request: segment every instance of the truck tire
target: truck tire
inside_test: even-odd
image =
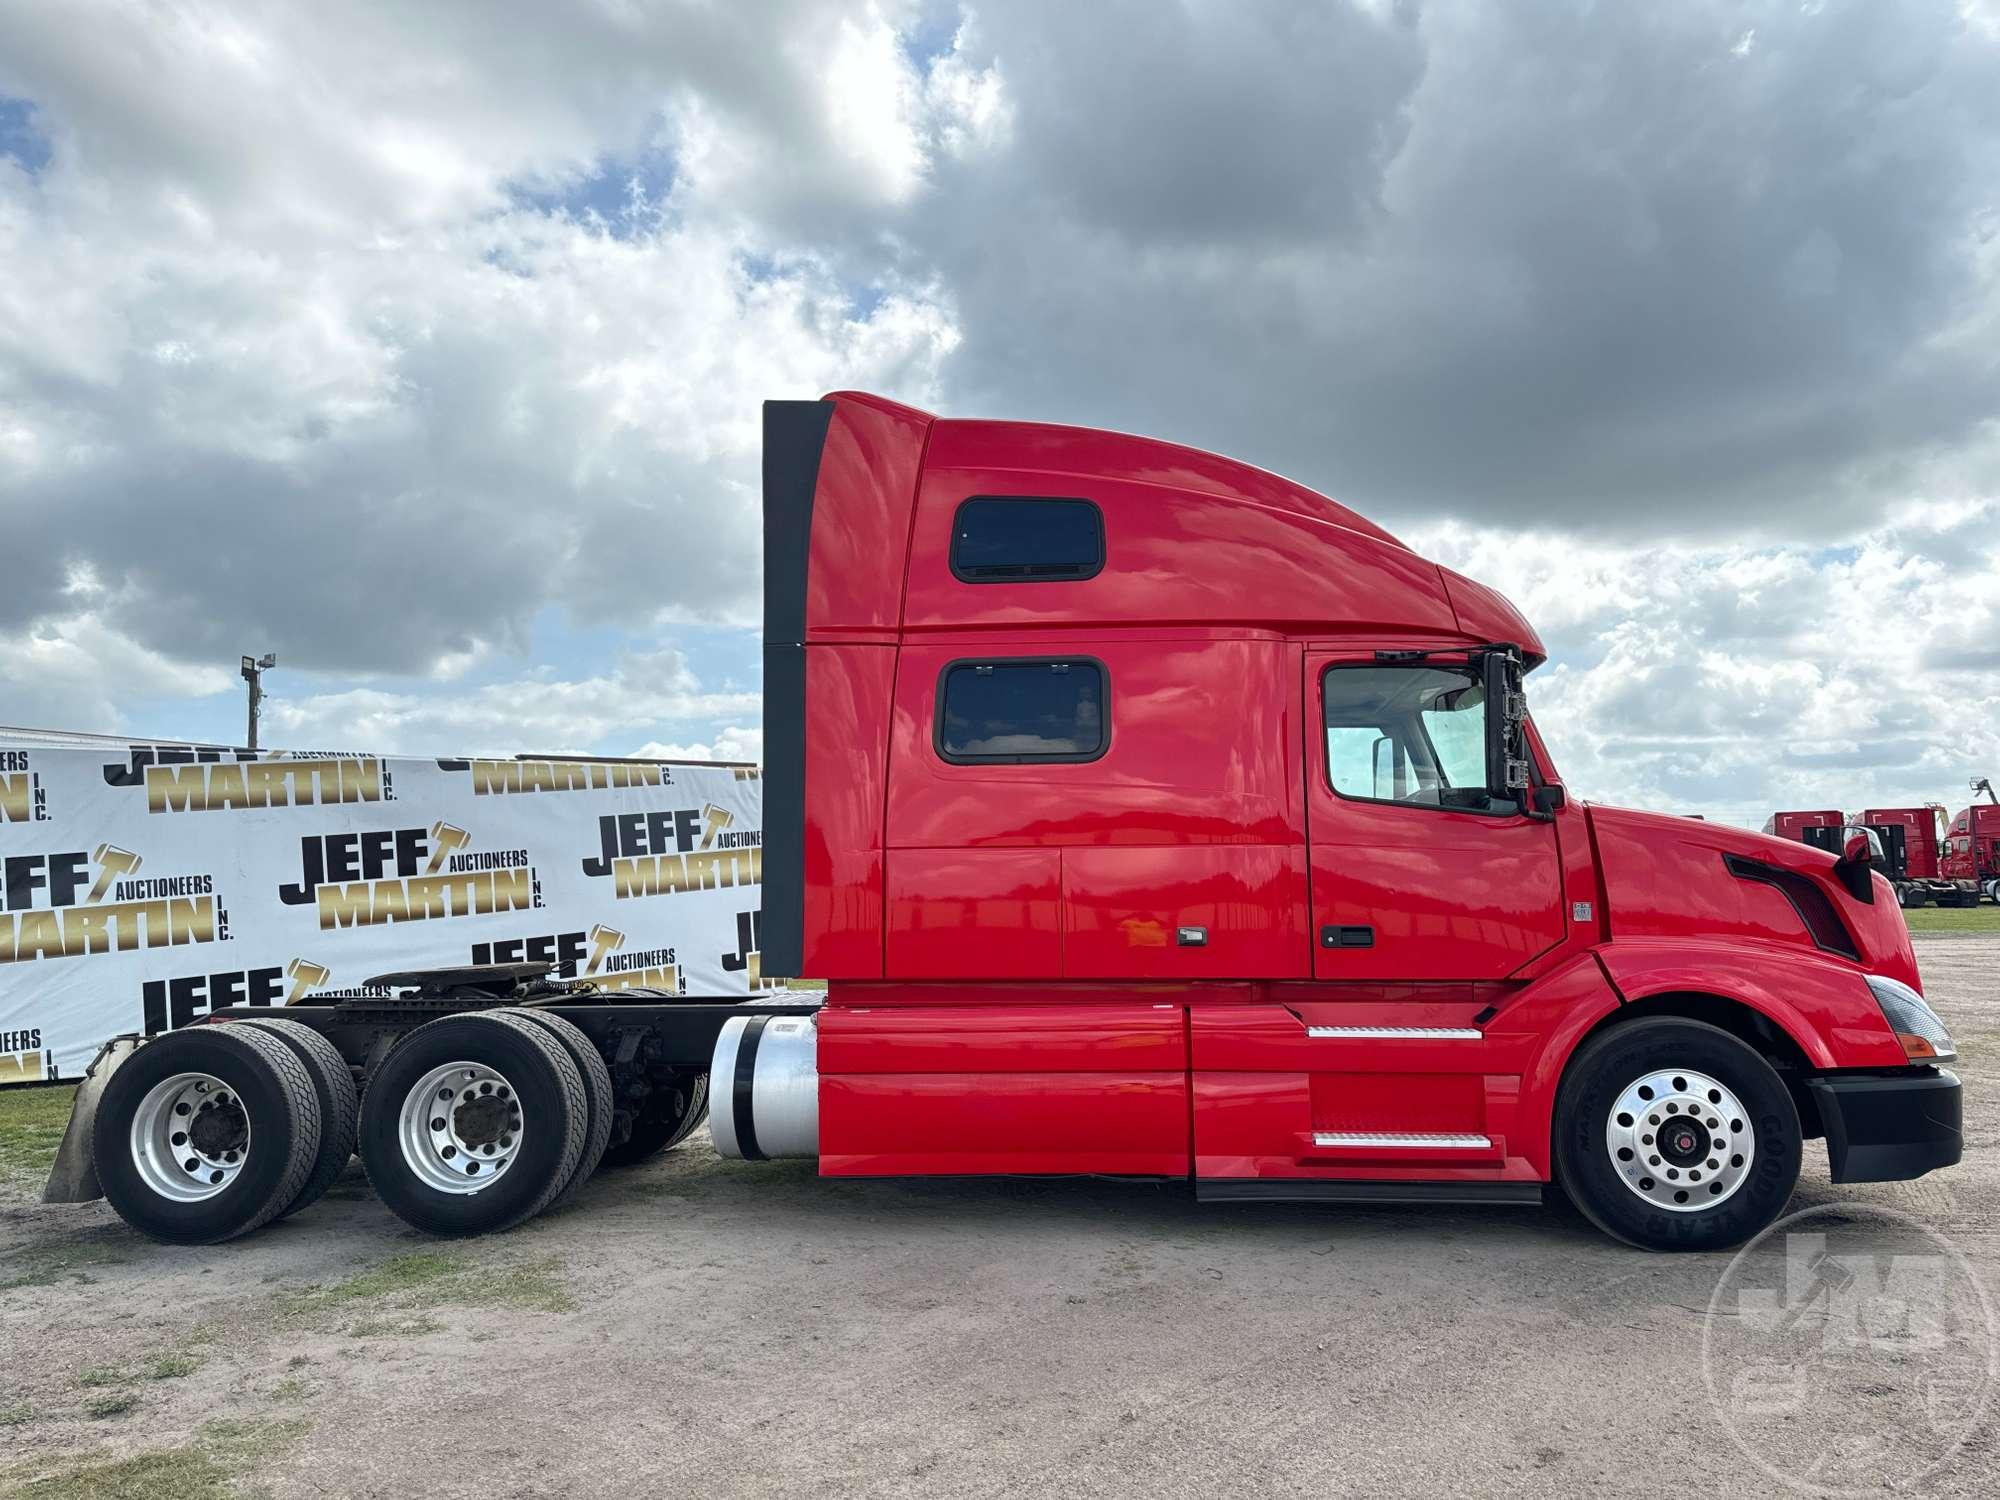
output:
[[[1929,904],[1929,893],[1920,887],[1906,885],[1899,888],[1900,904],[1907,909],[1920,909]]]
[[[281,1220],[317,1202],[343,1173],[354,1155],[357,1138],[359,1097],[352,1072],[338,1050],[324,1036],[299,1022],[277,1017],[258,1017],[232,1024],[250,1026],[274,1035],[293,1052],[311,1077],[321,1116],[320,1144],[312,1170],[294,1198],[274,1217]]]
[[[280,1214],[297,1195],[312,1171],[320,1146],[321,1122],[317,1095],[307,1069],[283,1042],[265,1031],[232,1026],[204,1025],[160,1037],[138,1048],[110,1078],[100,1103],[92,1135],[93,1163],[105,1196],[124,1221],[152,1238],[176,1244],[214,1244],[248,1233]]]
[[[657,1095],[647,1101],[649,1108],[634,1116],[627,1139],[612,1143],[605,1152],[601,1165],[608,1170],[636,1165],[677,1145],[704,1122],[709,1077],[703,1073],[690,1083],[677,1085],[663,1092],[668,1096],[661,1105]]]
[[[361,1105],[360,1150],[370,1181],[385,1204],[407,1222],[431,1234],[452,1237],[504,1231],[539,1213],[569,1181],[587,1140],[588,1100],[581,1072],[549,1031],[514,1014],[483,1012],[446,1017],[413,1030],[391,1052],[370,1081]]]
[[[569,1204],[597,1169],[612,1131],[615,1103],[612,1079],[603,1058],[583,1030],[564,1017],[527,1008],[511,1008],[505,1013],[519,1016],[546,1029],[566,1051],[582,1076],[588,1101],[588,1119],[584,1149],[571,1176],[544,1211],[555,1211]]]
[[[1583,1045],[1564,1073],[1555,1116],[1555,1164],[1564,1190],[1589,1221],[1619,1240],[1649,1250],[1715,1251],[1737,1245],[1767,1227],[1784,1209],[1796,1184],[1802,1149],[1801,1127],[1792,1096],[1769,1062],[1738,1039],[1713,1025],[1672,1017],[1652,1017],[1614,1026]]]

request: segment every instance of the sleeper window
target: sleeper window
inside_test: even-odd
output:
[[[1105,557],[1102,516],[1095,504],[1079,499],[1020,497],[973,497],[960,504],[954,519],[950,561],[953,574],[964,582],[1039,582],[1086,579],[1100,571]]]
[[[947,666],[941,678],[936,719],[936,750],[947,761],[981,763],[1071,762],[1096,759],[1108,746],[1107,683],[1103,665],[1090,657],[1061,659],[962,661]]]

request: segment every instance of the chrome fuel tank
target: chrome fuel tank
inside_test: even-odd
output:
[[[710,1132],[719,1155],[734,1159],[817,1158],[819,1145],[816,1017],[750,1015],[728,1019],[719,1034],[712,1060],[708,1092]]]

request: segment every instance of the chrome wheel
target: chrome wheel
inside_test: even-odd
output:
[[[405,1095],[399,1114],[398,1140],[407,1167],[427,1187],[450,1194],[474,1194],[502,1177],[519,1154],[525,1124],[518,1095],[506,1078],[485,1064],[461,1061],[440,1066],[425,1074]]]
[[[145,1187],[162,1197],[182,1203],[202,1202],[224,1191],[240,1172],[250,1150],[250,1126],[241,1101],[230,1086],[208,1073],[177,1073],[153,1086],[138,1103],[129,1132],[131,1159]]]
[[[1666,1069],[1649,1072],[1622,1089],[1606,1120],[1605,1141],[1619,1176],[1631,1192],[1655,1207],[1676,1212],[1695,1212],[1729,1200],[1744,1183],[1754,1159],[1755,1134],[1746,1111],[1730,1089],[1710,1076],[1689,1070]]]

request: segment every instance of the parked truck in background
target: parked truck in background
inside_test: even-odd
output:
[[[1837,852],[1841,830],[1849,821],[1841,811],[1836,810],[1787,811],[1775,812],[1765,823],[1762,831],[1767,835],[1802,842],[1829,852]]]
[[[1965,890],[1945,875],[1943,865],[1945,838],[1944,809],[1937,804],[1914,807],[1864,810],[1858,817],[1859,823],[1876,834],[1882,845],[1882,872],[1887,876],[1902,906],[1913,909],[1932,904],[1940,906],[1969,906],[1978,904],[1978,890]]]
[[[765,406],[765,831],[761,971],[826,981],[824,1004],[735,1004],[551,983],[535,966],[390,976],[394,997],[221,1013],[216,1024],[118,1045],[82,1089],[52,1196],[105,1192],[126,1218],[163,1238],[219,1240],[302,1205],[353,1144],[389,1206],[434,1233],[498,1229],[573,1195],[600,1159],[638,1160],[706,1123],[726,1158],[812,1158],[823,1176],[1094,1174],[1185,1182],[1202,1200],[1526,1203],[1555,1183],[1596,1225],[1635,1246],[1706,1251],[1740,1242],[1772,1222],[1790,1198],[1806,1140],[1823,1138],[1837,1183],[1910,1178],[1960,1159],[1960,1097],[1950,1033],[1926,1003],[1907,931],[1862,829],[1844,829],[1833,852],[1689,819],[1588,805],[1570,795],[1529,712],[1524,680],[1546,654],[1531,625],[1497,592],[1426,559],[1352,510],[1265,471],[1164,442],[1081,428],[939,418],[871,395],[845,393]],[[672,842],[637,818],[614,828],[618,860],[672,861]]]
[[[1988,800],[1985,804],[1975,800],[1952,818],[1946,830],[1940,865],[1942,875],[1966,891],[2000,902],[2000,809],[1988,778],[1974,778],[1970,784],[1975,795],[1984,792]]]

